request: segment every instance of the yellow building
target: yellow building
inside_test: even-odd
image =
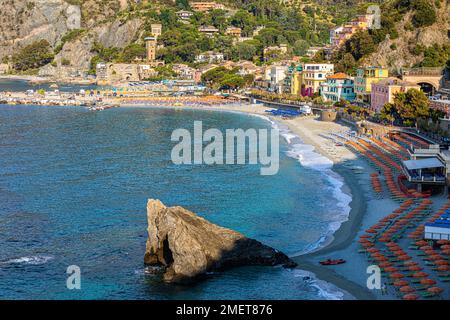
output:
[[[225,32],[226,35],[234,36],[235,37],[240,38],[242,33],[242,32],[241,28],[235,27],[228,27]]]
[[[389,77],[389,72],[387,68],[370,66],[368,67],[357,69],[357,74],[355,80],[355,91],[357,96],[357,100],[366,103],[370,103],[372,87],[372,83],[376,83],[380,81]]]
[[[292,79],[291,93],[295,95],[301,95],[301,92],[303,83],[302,74],[300,73],[294,73]]]

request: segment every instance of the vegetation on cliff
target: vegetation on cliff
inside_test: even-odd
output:
[[[45,65],[52,61],[54,56],[53,51],[48,41],[44,40],[40,40],[33,43],[25,47],[18,52],[12,56],[12,60],[13,66],[16,70],[21,71],[25,71],[31,69],[36,69]]]
[[[403,60],[398,63],[407,67],[418,66],[428,66],[432,67],[443,66],[449,58],[448,46],[444,43],[435,43],[431,45],[422,45],[418,39],[422,33],[429,27],[434,25],[438,22],[438,13],[445,20],[446,11],[442,10],[445,3],[439,0],[392,0],[381,3],[381,28],[377,29],[371,29],[359,32],[345,42],[345,44],[334,55],[332,60],[336,65],[336,70],[352,74],[357,66],[366,62],[373,62],[374,59],[370,59],[372,55],[376,54],[382,44],[387,41],[389,44],[389,53],[398,51]],[[384,49],[382,56],[390,67],[390,58]],[[441,42],[445,35],[441,35],[436,41]],[[408,56],[413,56],[415,59],[408,59]],[[430,43],[433,39],[425,39]],[[405,46],[406,50],[401,51]],[[430,38],[428,35],[423,37]]]

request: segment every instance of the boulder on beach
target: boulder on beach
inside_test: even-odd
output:
[[[288,268],[297,266],[288,256],[255,240],[250,239],[239,233],[213,224],[191,212],[181,207],[166,207],[161,201],[150,199],[147,204],[148,236],[144,261],[146,265],[162,267],[164,271],[163,279],[168,282],[189,282],[209,272],[222,270],[233,267],[254,265],[265,266],[283,265]]]

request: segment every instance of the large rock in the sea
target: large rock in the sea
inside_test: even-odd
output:
[[[158,200],[149,200],[147,206],[148,230],[148,237],[144,261],[147,265],[164,267],[164,280],[168,282],[184,282],[192,280],[208,272],[222,270],[232,267],[251,265],[273,266],[280,265],[287,267],[296,267],[295,263],[284,254],[257,241],[246,237],[238,232],[217,226],[181,207],[167,207]]]

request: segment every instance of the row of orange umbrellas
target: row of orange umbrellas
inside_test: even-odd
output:
[[[371,177],[371,181],[372,187],[375,193],[379,193],[378,194],[382,192],[382,188],[381,183],[379,179],[378,175],[374,174],[376,175]]]
[[[371,140],[378,146],[383,149],[397,157],[398,159],[403,160],[407,160],[408,158],[407,153],[402,153],[397,149],[392,146],[392,145],[387,143],[383,140],[384,141],[374,138],[374,136]]]

